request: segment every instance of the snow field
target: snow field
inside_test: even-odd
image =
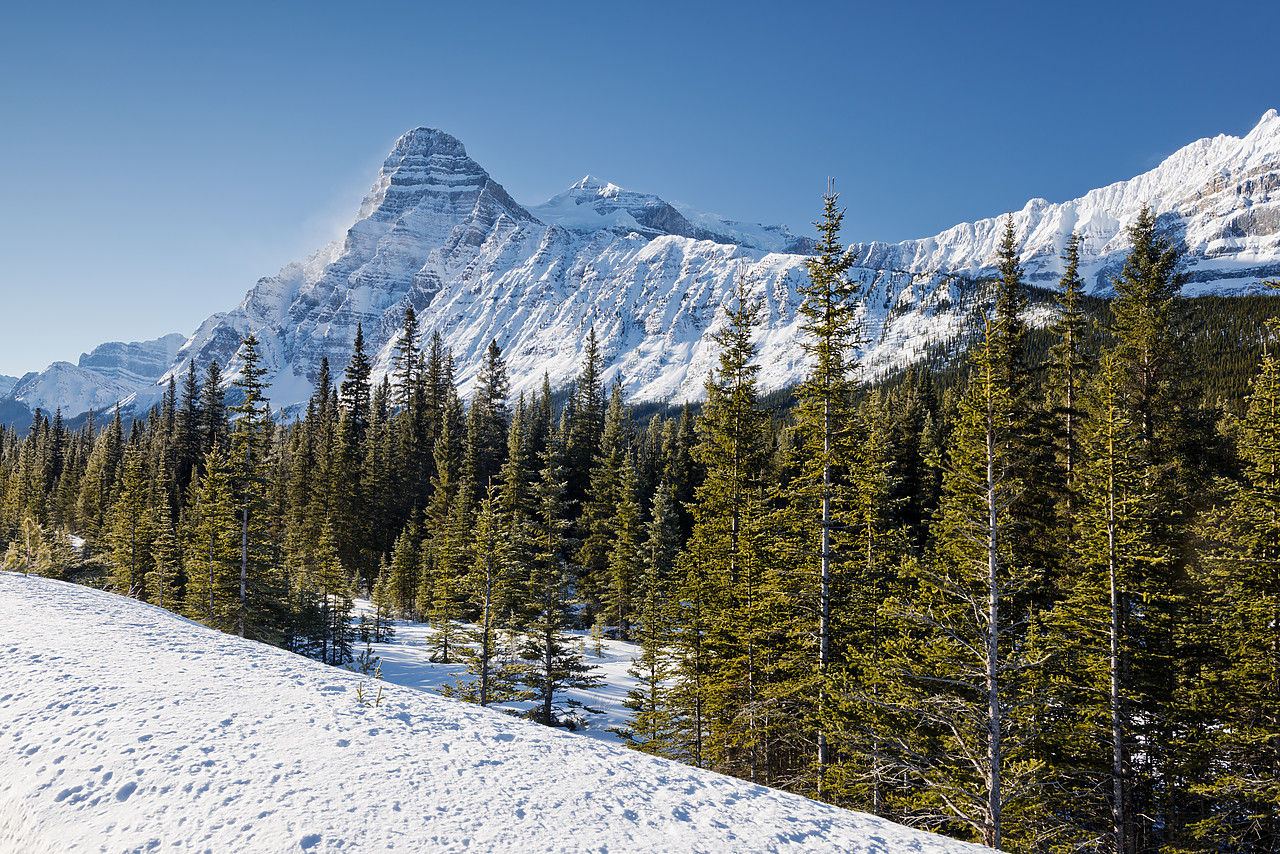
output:
[[[369,678],[216,632],[154,607],[97,590],[3,572],[0,582],[0,852],[147,851],[272,852],[303,851],[762,851],[953,852],[979,850],[973,846],[522,721],[497,712],[384,681],[380,706],[359,705],[355,693]]]

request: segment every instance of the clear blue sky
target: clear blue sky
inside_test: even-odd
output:
[[[1279,4],[1262,2],[890,3],[830,2],[454,3],[8,3],[0,35],[0,372],[16,376],[113,340],[142,340],[173,331],[189,333],[211,312],[233,309],[253,283],[343,232],[395,138],[414,125],[436,126],[462,139],[470,154],[523,204],[540,202],[587,174],[737,219],[785,224],[808,233],[829,175],[848,206],[845,240],[922,238],[958,223],[1021,208],[1030,196],[1060,201],[1145,171],[1185,143],[1222,133],[1242,136],[1268,108],[1280,107]]]

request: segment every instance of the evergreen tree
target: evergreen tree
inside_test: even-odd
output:
[[[1155,541],[1151,516],[1153,497],[1146,481],[1140,430],[1126,405],[1124,366],[1113,354],[1104,357],[1086,403],[1089,418],[1082,439],[1082,487],[1075,561],[1077,577],[1055,619],[1063,626],[1058,633],[1068,644],[1061,689],[1069,699],[1064,707],[1075,711],[1065,719],[1075,727],[1063,750],[1075,759],[1068,778],[1069,809],[1081,812],[1072,823],[1089,835],[1110,836],[1111,848],[1120,854],[1138,850],[1134,805],[1133,751],[1141,749],[1133,717],[1143,706],[1133,674],[1147,657],[1164,653],[1139,650],[1142,622],[1159,613],[1144,614],[1144,602],[1154,603],[1162,594],[1148,587],[1152,566],[1167,559]],[[1097,791],[1106,793],[1100,809],[1080,809]],[[1089,828],[1089,821],[1109,814],[1111,826]]]
[[[624,457],[618,485],[618,501],[612,524],[616,536],[608,554],[609,585],[604,601],[609,624],[616,626],[618,640],[633,641],[632,632],[635,621],[636,595],[643,569],[644,552],[641,541],[643,534],[639,507],[636,495],[636,476],[629,455]]]
[[[119,498],[112,509],[110,527],[111,559],[112,569],[110,575],[112,587],[121,594],[145,599],[147,591],[147,574],[151,567],[154,532],[152,513],[150,480],[145,470],[142,451],[130,446],[125,453]]]
[[[400,533],[395,542],[392,559],[387,571],[386,589],[389,604],[393,613],[403,617],[417,619],[418,613],[415,604],[416,592],[421,583],[420,575],[421,555],[421,530],[416,521],[411,520]]]
[[[852,420],[848,402],[852,388],[850,354],[859,343],[857,284],[846,275],[857,257],[854,251],[846,251],[838,239],[844,212],[837,207],[838,196],[830,186],[824,198],[824,213],[816,224],[820,237],[813,256],[804,261],[809,281],[800,287],[803,345],[813,365],[799,391],[796,419],[809,461],[799,479],[799,501],[814,505],[819,539],[816,552],[818,566],[814,573],[817,622],[815,658],[817,683],[813,718],[816,725],[816,788],[819,799],[828,798],[827,768],[832,763],[827,729],[829,669],[838,654],[832,632],[833,587],[836,583],[833,535],[836,524],[836,504],[840,473],[848,464],[847,424]]]
[[[592,326],[588,331],[581,370],[575,381],[572,395],[566,407],[565,418],[568,426],[564,450],[567,484],[566,498],[573,505],[582,506],[590,490],[590,480],[603,433],[605,417],[605,402],[602,359],[595,330]]]
[[[567,633],[573,623],[568,574],[565,558],[565,469],[559,458],[563,451],[554,440],[545,456],[541,477],[536,490],[537,510],[530,527],[530,538],[534,551],[528,567],[525,596],[528,615],[524,625],[525,635],[520,654],[529,664],[520,678],[537,703],[529,712],[531,719],[548,726],[566,726],[573,729],[583,723],[582,713],[599,713],[594,709],[564,694],[567,690],[595,687],[602,683],[571,643]]]
[[[232,385],[241,395],[242,401],[232,408],[236,422],[231,437],[231,468],[240,526],[239,582],[236,630],[240,636],[271,642],[280,642],[285,620],[284,592],[269,533],[270,519],[267,497],[269,473],[268,457],[272,447],[273,426],[263,380],[266,370],[262,365],[256,337],[250,333],[241,347],[242,368]]]
[[[1079,253],[1083,238],[1074,232],[1067,240],[1063,254],[1064,270],[1057,299],[1057,313],[1053,326],[1057,340],[1050,352],[1049,381],[1051,410],[1056,417],[1057,463],[1061,494],[1060,513],[1070,523],[1075,511],[1076,472],[1079,464],[1077,447],[1081,416],[1080,391],[1090,365],[1085,319],[1081,304],[1083,282],[1079,275]]]
[[[1180,253],[1171,241],[1157,234],[1155,216],[1144,206],[1128,233],[1132,246],[1119,278],[1112,282],[1117,296],[1112,305],[1117,352],[1127,373],[1129,403],[1136,414],[1144,444],[1150,446],[1157,438],[1157,428],[1181,395],[1176,333],[1181,321],[1182,304],[1179,297],[1184,277],[1179,271]]]
[[[201,391],[200,414],[201,448],[199,457],[208,457],[215,445],[220,444],[226,448],[229,431],[225,398],[225,392],[222,386],[222,373],[217,361],[213,360],[209,364]]]
[[[196,374],[194,360],[188,360],[188,370],[185,374],[175,427],[176,433],[175,464],[174,471],[178,495],[185,496],[194,477],[197,465],[202,456],[203,447],[201,426],[203,418],[201,406],[201,390]]]
[[[899,639],[891,665],[897,674],[898,711],[918,719],[920,727],[899,732],[889,756],[900,772],[923,787],[913,809],[926,821],[972,827],[986,845],[999,848],[1005,841],[1008,828],[1021,832],[1029,820],[1019,813],[1031,809],[1040,766],[1027,755],[1030,673],[1038,663],[1035,638],[1025,614],[1015,613],[1011,603],[1026,583],[1025,570],[1014,562],[1011,508],[1021,488],[1009,439],[1012,401],[999,360],[998,339],[989,329],[982,346],[972,353],[973,369],[960,412],[946,473],[936,551],[931,564],[918,572],[919,593],[907,612],[917,632]],[[914,741],[922,735],[936,743]]]
[[[372,416],[372,390],[370,381],[372,366],[365,352],[362,325],[358,323],[353,346],[353,353],[345,371],[341,387],[342,404],[348,421],[350,434],[349,441],[352,448],[361,448]]]
[[[166,514],[160,514],[157,524],[158,533],[155,538],[152,550],[154,562],[147,577],[148,586],[147,593],[148,600],[160,607],[175,611],[179,610],[183,599],[181,584],[181,555],[178,537],[172,521]]]
[[[1212,804],[1196,822],[1193,833],[1209,848],[1244,852],[1274,851],[1280,835],[1280,695],[1276,690],[1280,683],[1280,360],[1271,344],[1280,334],[1280,320],[1268,321],[1271,338],[1253,387],[1239,439],[1239,451],[1245,465],[1244,481],[1226,486],[1227,505],[1204,521],[1210,540],[1208,591],[1214,636],[1220,639],[1221,653],[1205,662],[1201,702],[1212,711],[1211,724],[1197,752],[1208,758],[1194,788]]]
[[[432,587],[429,617],[433,631],[429,641],[432,650],[431,661],[447,664],[460,660],[463,637],[462,621],[468,569],[471,562],[471,543],[474,512],[470,489],[460,488],[457,492],[442,525],[437,528],[431,542],[431,559]]]
[[[507,455],[506,442],[510,412],[506,401],[509,394],[509,381],[505,364],[495,338],[490,342],[477,377],[476,391],[470,407],[476,412],[478,431],[476,447],[477,462],[476,483],[483,490],[493,477],[497,475],[503,461]]]
[[[762,638],[769,627],[768,588],[765,577],[766,559],[761,538],[765,515],[760,477],[768,452],[765,414],[758,408],[756,349],[750,339],[762,306],[751,296],[746,278],[738,278],[728,324],[714,338],[722,349],[718,369],[706,383],[707,399],[698,427],[701,439],[696,452],[706,471],[705,481],[695,490],[694,529],[687,547],[692,572],[690,598],[697,649],[686,649],[687,662],[702,672],[685,674],[686,681],[701,682],[698,713],[709,736],[703,758],[713,767],[755,779],[761,774],[763,737],[761,730]]]
[[[630,747],[650,754],[679,758],[680,731],[687,723],[672,695],[671,685],[677,674],[675,617],[677,612],[673,598],[675,587],[674,569],[678,545],[676,541],[678,524],[670,485],[663,483],[657,488],[645,546],[644,575],[640,585],[637,632],[641,650],[628,672],[638,684],[629,692],[623,705],[631,712],[629,725],[619,733]]]
[[[513,603],[513,573],[516,567],[506,525],[493,492],[482,500],[476,517],[472,549],[474,562],[467,579],[467,593],[479,611],[475,628],[465,633],[466,645],[459,646],[460,656],[468,663],[468,673],[476,677],[464,685],[443,691],[447,696],[456,696],[483,706],[498,702],[531,699],[530,693],[519,690],[518,682],[524,671],[524,666],[503,658],[499,635],[501,616]]]
[[[590,488],[581,505],[582,510],[577,527],[583,538],[575,558],[580,569],[578,583],[579,595],[588,605],[588,617],[595,619],[611,585],[609,558],[618,533],[614,523],[618,508],[622,500],[622,469],[627,456],[627,412],[623,405],[621,387],[615,383],[612,391],[603,433],[590,475]]]
[[[236,517],[236,507],[229,476],[229,462],[221,446],[216,446],[206,460],[206,470],[198,483],[195,498],[191,503],[184,536],[185,561],[188,577],[184,607],[185,615],[208,626],[229,632],[238,628],[238,575],[240,555],[240,532]]]

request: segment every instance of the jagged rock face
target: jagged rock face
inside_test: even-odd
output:
[[[362,324],[377,378],[390,369],[405,308],[412,305],[427,335],[437,330],[453,352],[463,393],[468,393],[490,339],[498,342],[508,363],[514,393],[538,387],[545,372],[555,387],[571,380],[580,368],[588,329],[595,328],[606,363],[606,379],[621,378],[629,399],[677,401],[699,397],[720,352],[711,335],[723,326],[735,277],[746,276],[764,306],[757,341],[764,389],[799,381],[806,371],[797,315],[804,256],[812,244],[781,227],[737,223],[590,178],[532,209],[520,206],[447,133],[419,127],[397,141],[345,238],[257,283],[237,309],[208,318],[171,361],[167,376],[179,375],[193,358],[201,372],[215,358],[232,378],[240,370],[236,354],[246,333],[257,333],[270,380],[272,405],[289,408],[306,402],[323,357],[339,375],[350,356],[357,324]],[[1272,110],[1244,140],[1223,136],[1191,144],[1148,173],[1058,205],[1035,199],[1013,216],[1028,281],[1053,286],[1061,273],[1061,249],[1073,229],[1084,236],[1082,271],[1093,293],[1107,293],[1128,249],[1127,230],[1145,203],[1158,215],[1158,225],[1184,246],[1188,293],[1248,293],[1280,271],[1280,120]],[[864,286],[864,367],[873,374],[912,362],[934,346],[958,340],[971,326],[984,301],[971,279],[994,274],[1004,217],[962,224],[926,240],[861,245],[856,276]],[[124,391],[130,371],[113,373],[111,349],[102,349],[74,394],[65,362],[26,384],[29,404],[73,410],[96,382],[92,406]],[[160,395],[155,388],[139,390],[134,403],[145,406]]]

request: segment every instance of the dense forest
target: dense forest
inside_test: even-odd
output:
[[[511,399],[501,350],[492,343],[469,402],[458,399],[449,351],[407,311],[394,370],[377,384],[359,332],[340,378],[324,366],[305,412],[288,424],[273,420],[255,339],[243,341],[243,370],[226,386],[217,363],[170,384],[162,404],[126,427],[118,413],[73,430],[39,412],[25,434],[0,433],[0,535],[6,567],[106,587],[216,627],[336,664],[352,661],[360,632],[380,638],[396,616],[431,621],[437,661],[467,661],[472,679],[453,693],[478,704],[531,700],[534,720],[573,727],[589,712],[565,701],[565,688],[594,679],[569,631],[591,628],[637,644],[627,741],[633,748],[1014,851],[1280,851],[1280,366],[1270,300],[1182,300],[1177,251],[1145,212],[1130,231],[1133,247],[1109,301],[1085,298],[1072,237],[1059,290],[1036,295],[1024,284],[1010,217],[1000,251],[1000,278],[983,284],[990,306],[962,352],[869,384],[857,375],[860,301],[839,236],[842,212],[828,195],[801,308],[812,373],[796,390],[766,396],[757,388],[753,332],[760,307],[739,281],[701,406],[641,412],[605,383],[593,330],[574,386]],[[353,627],[352,595],[370,595],[378,618]],[[1027,326],[1030,299],[1053,302],[1051,325]]]

